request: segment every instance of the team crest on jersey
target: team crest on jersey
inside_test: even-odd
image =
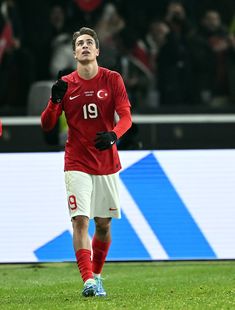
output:
[[[97,97],[102,100],[104,100],[108,98],[108,93],[106,89],[101,89],[97,91]]]

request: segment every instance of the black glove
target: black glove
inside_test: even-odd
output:
[[[61,102],[66,92],[68,87],[68,83],[62,80],[63,79],[58,79],[54,85],[52,86],[51,93],[51,99],[53,103],[57,104]]]
[[[111,131],[112,132],[98,132],[96,135],[95,142],[95,146],[98,150],[102,151],[111,148],[113,144],[117,141],[117,134],[116,136],[115,132]]]

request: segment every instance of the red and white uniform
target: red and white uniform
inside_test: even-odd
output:
[[[119,73],[109,70],[100,66],[97,75],[93,78],[89,80],[85,80],[78,75],[77,70],[62,78],[68,83],[68,89],[61,103],[55,105],[50,99],[46,108],[43,112],[41,118],[42,128],[45,130],[51,130],[55,125],[60,115],[64,110],[68,125],[68,137],[65,148],[65,165],[64,170],[69,171],[74,170],[96,175],[103,175],[112,174],[120,170],[121,166],[117,150],[116,143],[109,149],[104,151],[100,151],[95,148],[94,141],[97,132],[106,131],[114,131],[119,139],[130,127],[131,123],[130,104],[122,78]],[[120,118],[115,126],[114,116],[115,110]]]

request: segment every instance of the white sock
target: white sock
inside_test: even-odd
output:
[[[100,278],[101,276],[101,274],[97,274],[93,273],[93,276],[97,278]]]
[[[92,279],[87,279],[84,283],[85,286],[87,283],[94,283],[95,285],[95,280],[91,278]]]

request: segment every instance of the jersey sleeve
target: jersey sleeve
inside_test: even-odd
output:
[[[125,107],[129,107],[131,106],[128,98],[127,92],[125,87],[124,82],[120,74],[116,72],[113,74],[112,81],[112,85],[114,93],[114,97],[115,101],[116,111],[118,108]]]
[[[131,127],[132,123],[130,108],[131,107],[126,90],[123,80],[120,74],[116,73],[115,77],[113,79],[114,98],[115,102],[115,110],[119,117],[119,120],[113,130],[116,134],[118,138],[118,139]]]
[[[117,113],[119,117],[119,120],[113,130],[116,134],[118,139],[131,127],[132,123],[131,115],[129,106],[128,107],[120,109]]]
[[[44,131],[49,131],[53,129],[56,124],[59,117],[62,113],[62,108],[61,104],[56,104],[52,103],[51,99],[50,99],[47,106],[41,115],[41,125]]]

